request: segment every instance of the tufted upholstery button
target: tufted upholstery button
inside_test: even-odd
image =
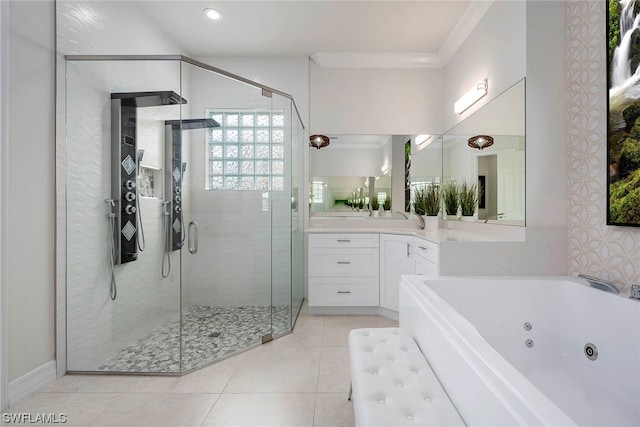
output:
[[[405,331],[399,328],[370,328],[353,330],[349,335],[349,354],[353,392],[353,403],[356,427],[414,427],[428,423],[432,420],[438,420],[439,425],[454,426],[465,426],[431,369],[427,361],[412,337]]]

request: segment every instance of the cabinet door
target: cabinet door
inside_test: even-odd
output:
[[[438,277],[437,264],[421,257],[415,256],[414,259],[414,270],[416,275],[420,275],[430,279]]]
[[[412,243],[412,237],[399,235],[390,235],[380,234],[380,306],[395,311],[399,311],[399,284],[401,276],[414,273],[411,247]]]

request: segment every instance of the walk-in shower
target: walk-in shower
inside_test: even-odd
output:
[[[303,126],[291,96],[183,56],[135,57],[70,56],[66,58],[65,121],[67,266],[66,271],[66,351],[68,372],[184,373],[290,332],[303,299],[302,255],[303,251],[302,217],[298,210],[302,184]]]

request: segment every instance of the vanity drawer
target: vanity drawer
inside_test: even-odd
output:
[[[413,244],[413,252],[414,254],[434,263],[438,264],[438,244],[430,241],[414,237]]]
[[[318,248],[310,248],[309,253],[309,265],[308,269],[310,277],[351,277],[355,276],[372,277],[378,277],[379,273],[379,252],[377,248],[327,248],[322,247]]]
[[[312,248],[328,247],[335,248],[377,248],[379,245],[379,239],[378,234],[309,234],[309,247]]]
[[[314,277],[309,279],[309,306],[379,306],[378,278],[320,278]]]

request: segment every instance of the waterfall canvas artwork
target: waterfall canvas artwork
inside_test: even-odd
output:
[[[640,0],[608,0],[607,32],[608,38],[608,140],[607,148],[608,167],[608,199],[607,225],[640,226]]]

